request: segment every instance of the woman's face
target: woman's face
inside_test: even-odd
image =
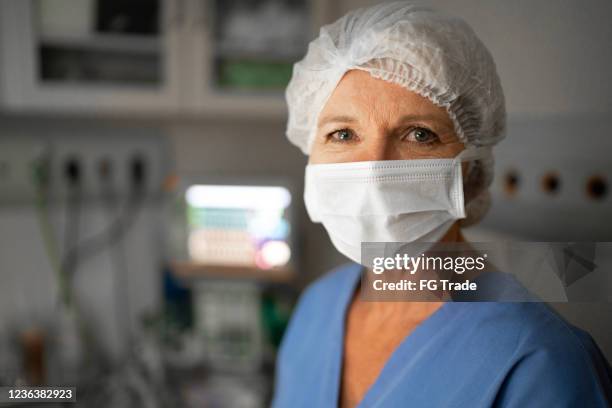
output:
[[[427,99],[396,84],[372,77],[369,73],[361,70],[351,70],[344,75],[321,112],[309,160],[310,164],[334,163],[364,161],[397,160],[435,158],[452,158],[465,148],[455,133],[453,124],[445,109],[435,105]]]

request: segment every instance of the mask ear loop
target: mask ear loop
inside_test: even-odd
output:
[[[458,188],[460,189],[462,202],[459,204],[461,209],[460,213],[464,219],[467,215],[467,209],[468,205],[477,195],[466,200],[464,187],[469,174],[473,169],[477,160],[492,155],[492,148],[489,146],[483,146],[479,147],[468,147],[459,153],[454,159],[455,171],[459,174],[461,184]],[[464,174],[462,163],[468,162],[468,166]]]
[[[477,160],[493,156],[492,155],[492,148],[489,146],[483,146],[479,147],[469,147],[465,149],[461,152],[455,157],[455,164],[458,164],[461,169],[463,182],[465,182],[468,176],[473,169],[475,165]],[[463,170],[461,164],[467,161],[468,165],[464,175]],[[467,205],[467,202],[464,204]]]
[[[469,179],[471,173],[477,165],[476,162],[480,159],[492,157],[492,146],[481,146],[479,147],[468,147],[457,155],[455,159],[462,173],[462,181],[464,185]],[[467,218],[465,218],[460,222],[464,223],[464,221],[469,219],[468,212],[469,206],[476,202],[483,199],[483,193],[487,194],[486,189],[484,190],[472,195],[466,200],[465,196],[463,205],[465,209]],[[463,176],[463,169],[460,163],[467,162],[468,166],[465,172]],[[463,225],[471,225],[472,221],[468,223]]]
[[[482,146],[480,147],[469,147],[460,152],[455,158],[456,161],[463,162],[472,162],[479,159],[492,155],[492,148],[489,146]]]

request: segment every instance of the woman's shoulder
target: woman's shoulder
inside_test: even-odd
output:
[[[309,284],[302,293],[293,312],[282,342],[279,357],[279,362],[281,367],[291,363],[295,363],[295,359],[308,358],[312,359],[313,350],[321,349],[319,345],[331,335],[336,324],[342,315],[342,309],[347,296],[351,295],[351,289],[359,277],[361,267],[356,264],[345,264],[334,269]],[[303,364],[294,364],[299,367]]]
[[[305,320],[309,326],[321,323],[326,320],[318,319],[324,316],[328,316],[331,311],[337,309],[344,295],[349,295],[350,290],[359,278],[361,268],[358,264],[348,263],[335,268],[316,279],[312,282],[302,291],[292,315],[291,322],[291,326],[302,326]]]
[[[313,298],[317,298],[317,302],[326,301],[332,301],[337,298],[339,293],[352,287],[360,275],[361,269],[360,265],[353,263],[347,263],[336,267],[316,279],[305,288],[300,298],[300,303],[309,302]]]
[[[554,345],[562,349],[582,349],[591,347],[593,340],[589,334],[570,323],[545,302],[506,302],[488,303],[484,302],[480,305],[487,309],[486,315],[490,318],[496,319],[504,327],[514,326],[519,332],[518,341],[520,345],[531,347]]]
[[[497,327],[493,334],[500,336],[506,335],[513,336],[513,346],[506,350],[510,356],[508,370],[500,388],[500,401],[515,404],[528,404],[531,392],[538,393],[543,402],[556,402],[572,400],[576,403],[582,402],[586,404],[581,406],[606,406],[607,401],[612,401],[612,370],[605,357],[589,334],[571,324],[545,303],[533,302],[523,303],[501,303],[489,304],[486,311],[490,318],[495,319]]]
[[[570,323],[547,304],[542,302],[483,302],[471,304],[464,312],[467,319],[480,322],[481,333],[488,332],[490,337],[495,338],[503,335],[511,340],[507,344],[514,354],[519,352],[526,353],[541,350],[563,354],[590,355],[597,349],[597,345],[588,333]]]

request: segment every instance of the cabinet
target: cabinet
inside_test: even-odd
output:
[[[0,33],[1,89],[4,109],[13,111],[112,114],[174,115],[207,114],[218,116],[276,116],[285,114],[283,91],[291,71],[291,65],[304,55],[309,41],[327,18],[325,0],[1,0],[0,5]]]

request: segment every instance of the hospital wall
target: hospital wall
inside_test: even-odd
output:
[[[607,20],[612,13],[612,3],[606,0],[595,0],[579,3],[567,1],[450,1],[435,0],[432,4],[461,16],[468,21],[490,49],[497,63],[506,95],[509,116],[508,137],[498,150],[520,151],[529,140],[524,137],[514,137],[514,124],[522,124],[515,129],[523,129],[533,122],[550,143],[541,153],[542,159],[568,154],[571,145],[556,146],[554,123],[580,123],[575,134],[576,149],[588,149],[589,144],[611,137],[600,130],[612,127],[612,91],[608,74],[612,71],[612,56],[608,40],[612,35],[612,27]],[[150,121],[171,144],[176,172],[181,176],[214,174],[226,177],[288,177],[297,192],[301,191],[305,157],[284,139],[284,122],[275,120],[237,119],[206,118],[167,122],[156,120]],[[51,282],[41,242],[35,227],[35,209],[25,208],[0,208],[0,269],[3,281],[0,287],[0,323],[22,319],[40,318],[54,301],[47,295]],[[158,251],[159,241],[150,238],[159,234],[160,214],[152,207],[138,221],[129,236],[130,269],[151,271],[134,277],[132,300],[140,308],[152,307],[158,299],[158,287],[150,281],[156,277],[153,254]],[[322,227],[309,222],[298,194],[296,227],[301,284],[305,284],[344,260],[332,247]],[[109,258],[107,253],[90,263],[88,276],[80,284],[85,296],[93,300],[90,312],[101,324],[100,334],[112,349],[120,350],[107,298],[112,298],[112,287],[101,272],[108,269]],[[559,305],[569,319],[590,330],[609,358],[612,359],[612,306],[599,304]],[[49,129],[70,126],[69,120],[60,117],[26,116],[3,114],[0,118],[0,137],[27,123],[30,134],[44,136]],[[333,3],[334,12],[330,20],[357,6],[373,4],[367,1],[344,0]],[[522,232],[525,236],[553,240],[544,222]],[[99,221],[83,228],[97,229],[103,221],[102,210],[92,208],[88,218]],[[508,219],[487,219],[487,225],[501,232]],[[609,163],[609,152],[596,149],[593,160]],[[597,226],[612,225],[612,218],[588,220]],[[612,240],[610,228],[601,232],[597,239]],[[96,118],[83,121],[84,126],[98,127]],[[128,119],[115,124],[119,129],[132,122]],[[547,219],[550,225],[562,223],[564,219]],[[572,231],[567,229],[567,235],[558,239],[571,239]]]

